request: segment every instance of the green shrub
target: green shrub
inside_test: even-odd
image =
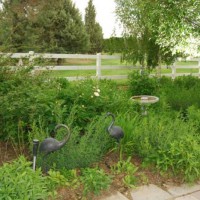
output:
[[[121,174],[121,173],[125,174],[125,175],[122,180],[123,180],[124,184],[129,187],[136,187],[134,186],[136,182],[136,178],[135,174],[138,169],[139,168],[135,166],[131,161],[131,157],[128,157],[128,159],[124,161],[125,160],[121,160],[117,163],[111,168],[113,173],[116,174]]]
[[[51,129],[55,126],[56,118],[56,111],[59,103],[56,99],[57,92],[56,89],[52,89],[57,85],[56,81],[46,82],[47,78],[46,75],[39,74],[34,76],[31,73],[31,68],[25,68],[21,67],[20,70],[12,71],[8,70],[2,81],[0,84],[0,99],[1,103],[0,108],[0,116],[1,122],[0,127],[2,131],[0,137],[3,139],[14,138],[12,139],[17,140],[19,132],[24,134],[24,139],[27,140],[28,136],[27,132],[32,128],[30,127],[33,122],[38,120],[40,116],[48,127]],[[5,72],[2,70],[0,70],[0,74]]]
[[[80,184],[79,176],[77,172],[79,170],[74,169],[70,170],[65,169],[67,168],[63,168],[61,169],[60,170],[61,174],[65,177],[70,187],[74,188],[76,189]]]
[[[86,168],[81,170],[81,182],[83,183],[84,187],[83,194],[86,195],[91,192],[95,194],[95,195],[99,195],[102,190],[108,189],[112,181],[111,179],[112,178],[105,174],[105,173],[102,169],[92,168]]]
[[[116,84],[112,81],[106,80],[97,81],[90,79],[86,79],[88,80],[81,81],[76,84],[73,89],[73,93],[74,98],[73,101],[74,105],[72,106],[76,106],[76,113],[75,111],[74,116],[73,127],[78,126],[84,129],[88,123],[90,123],[92,118],[96,116],[109,111],[112,112],[118,112],[121,110],[125,110],[127,105],[126,102],[127,102],[127,98],[126,91],[119,91]],[[68,104],[68,100],[64,100],[64,105]],[[65,107],[68,109],[68,114],[70,114],[71,108],[69,111],[68,106]]]
[[[200,87],[198,88],[194,87],[190,89],[180,88],[176,86],[173,87],[169,89],[166,96],[166,101],[172,109],[178,111],[182,110],[183,112],[187,112],[186,111],[190,106],[195,105],[199,107],[200,107],[200,96],[199,91]]]
[[[31,130],[34,122],[36,126],[40,126],[40,121],[42,121],[44,129],[48,131],[47,135],[51,133],[57,123],[66,123],[74,106],[76,108],[76,112],[74,112],[74,117],[70,124],[74,127],[77,126],[84,130],[88,123],[90,123],[93,117],[109,110],[113,112],[126,109],[126,92],[118,91],[117,85],[114,82],[106,80],[95,81],[90,79],[74,83],[69,82],[65,79],[50,79],[49,73],[40,73],[32,74],[32,66],[27,67],[21,67],[17,70],[11,71],[9,67],[0,67],[0,99],[1,103],[0,108],[0,118],[1,122],[0,127],[2,131],[0,135],[0,139],[9,139],[11,138],[17,142],[19,135],[22,135],[24,140],[27,141],[29,137],[28,135],[35,131]]]
[[[156,164],[157,168],[162,170],[163,171],[167,171],[169,168],[174,174],[175,175],[179,175],[183,176],[183,180],[186,181],[192,182],[199,179],[200,175],[200,165],[199,161],[200,157],[200,146],[199,148],[200,137],[197,141],[194,136],[189,135],[187,136],[185,135],[178,140],[172,141],[169,145],[168,149],[161,149],[158,151],[158,155],[156,159]]]
[[[165,97],[165,100],[173,110],[179,111],[183,110],[181,111],[185,114],[189,106],[196,105],[199,109],[200,107],[200,92],[199,94],[200,86],[200,81],[197,77],[187,76],[181,76],[183,77],[178,77],[174,80],[173,84],[165,86],[163,84],[161,90]]]
[[[99,161],[102,157],[113,145],[113,141],[106,131],[106,125],[105,116],[100,116],[102,117],[97,117],[91,121],[91,123],[85,128],[85,132],[82,133],[80,128],[73,128],[71,131],[71,136],[68,142],[63,148],[58,151],[47,156],[47,163],[49,169],[55,165],[55,169],[62,169],[63,167],[67,169],[71,169],[83,167],[87,167],[93,163]],[[58,135],[55,137],[59,140],[63,139],[63,135]],[[42,165],[41,161],[39,165]]]
[[[143,119],[134,127],[132,140],[134,147],[134,152],[142,158],[143,158],[145,163],[154,163],[159,170],[163,171],[172,170],[176,175],[178,174],[182,176],[184,180],[193,180],[199,178],[200,163],[198,161],[200,158],[200,148],[198,144],[200,142],[199,138],[200,139],[196,129],[193,123],[185,122],[181,120],[179,116],[173,118],[170,116],[163,114],[158,115],[158,113],[155,115],[150,115]]]
[[[69,180],[64,177],[60,172],[51,170],[48,172],[48,176],[43,175],[40,168],[37,168],[35,172],[31,167],[31,162],[28,161],[22,156],[16,160],[9,164],[5,163],[0,169],[0,198],[5,200],[16,199],[28,199],[30,200],[47,199],[51,198],[52,199],[56,198],[57,192],[56,194],[56,189],[60,186],[69,186]]]
[[[58,187],[56,186],[65,186],[65,187],[70,185],[68,181],[65,177],[64,175],[63,175],[58,171],[49,170],[48,173],[48,178],[47,176],[48,183],[48,187],[49,191],[56,190],[54,189]]]
[[[40,169],[38,169],[34,172],[31,168],[31,163],[26,161],[25,157],[20,157],[18,160],[14,161],[10,164],[5,164],[1,167],[0,168],[0,198],[3,199],[7,200],[12,199],[28,199],[33,200],[44,199],[48,199],[49,194],[47,178],[43,176]]]
[[[157,78],[153,77],[149,77],[149,73],[146,72],[142,73],[138,72],[140,71],[132,71],[134,72],[130,73],[128,77],[129,81],[128,83],[129,87],[129,93],[132,95],[155,95],[157,90],[159,86],[159,82],[158,82]]]
[[[187,76],[182,76],[176,77],[174,81],[174,85],[175,85],[179,88],[191,89],[192,88],[198,86],[196,87],[200,87],[200,82],[199,78],[191,75]]]
[[[193,106],[195,105],[191,106],[187,109],[187,120],[192,123],[193,123],[196,128],[197,128],[199,134],[200,132],[200,108],[197,108],[197,106]]]
[[[134,148],[134,144],[133,140],[134,136],[134,127],[137,126],[137,122],[138,124],[140,120],[140,116],[138,113],[134,112],[134,108],[130,108],[129,111],[128,111],[124,113],[119,113],[116,117],[116,125],[120,125],[124,132],[124,137],[121,139],[120,144],[120,156],[124,154],[124,153],[130,156],[133,154]]]

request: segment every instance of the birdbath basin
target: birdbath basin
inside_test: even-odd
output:
[[[151,105],[149,104],[153,104],[159,101],[159,98],[155,96],[145,95],[140,95],[136,96],[132,96],[131,99],[132,101],[141,105],[142,113],[142,115],[147,115],[146,106]]]

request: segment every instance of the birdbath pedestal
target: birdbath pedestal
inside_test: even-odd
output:
[[[159,98],[155,96],[145,95],[140,95],[136,96],[132,96],[131,99],[132,101],[141,105],[142,115],[147,115],[147,111],[146,106],[153,104],[159,101]]]

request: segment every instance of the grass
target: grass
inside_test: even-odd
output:
[[[187,69],[183,69],[179,68],[181,69],[176,69],[176,73],[198,73],[198,69],[189,68]],[[172,70],[170,69],[162,69],[161,72],[163,74],[171,74],[172,72]],[[155,71],[154,72],[155,74]]]
[[[187,66],[198,65],[198,62],[196,61],[180,61],[176,62],[176,65],[179,66]]]
[[[51,71],[50,74],[50,76],[55,77],[59,77],[61,78],[66,77],[81,76],[94,76],[96,75],[96,71],[94,70],[54,70],[56,71]]]
[[[89,66],[95,66],[96,64],[96,59],[66,59],[62,60],[61,66],[62,65],[71,66],[71,65],[82,66],[86,65]],[[107,65],[113,65],[117,66],[126,65],[131,66],[131,64],[122,63],[120,59],[102,59],[101,62],[101,64],[106,66]],[[49,64],[56,65],[57,63],[53,60],[52,59],[49,63]]]
[[[103,69],[104,66],[131,66],[131,64],[130,63],[126,64],[121,62],[120,59],[109,60],[107,59],[102,59],[102,69],[101,73],[103,76],[116,75],[127,75],[129,74],[131,70],[129,69],[112,69]],[[51,71],[50,75],[53,77],[71,77],[76,76],[74,77],[80,76],[84,76],[88,77],[97,75],[96,74],[96,70],[53,70],[55,71]],[[61,65],[72,66],[96,66],[96,60],[94,59],[65,59]],[[199,65],[197,61],[178,61],[177,63],[176,61],[176,66],[195,66]],[[189,69],[183,69],[179,68],[181,69],[176,69],[176,73],[198,73],[199,69],[187,68]],[[161,68],[161,73],[164,74],[171,74],[172,72],[171,67],[166,68],[163,66],[162,70]],[[154,69],[152,73],[157,73]]]

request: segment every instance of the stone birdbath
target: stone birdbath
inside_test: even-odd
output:
[[[146,107],[159,101],[159,98],[155,96],[145,95],[139,95],[137,96],[132,96],[131,99],[132,101],[141,105],[142,115],[147,115],[147,109]]]

